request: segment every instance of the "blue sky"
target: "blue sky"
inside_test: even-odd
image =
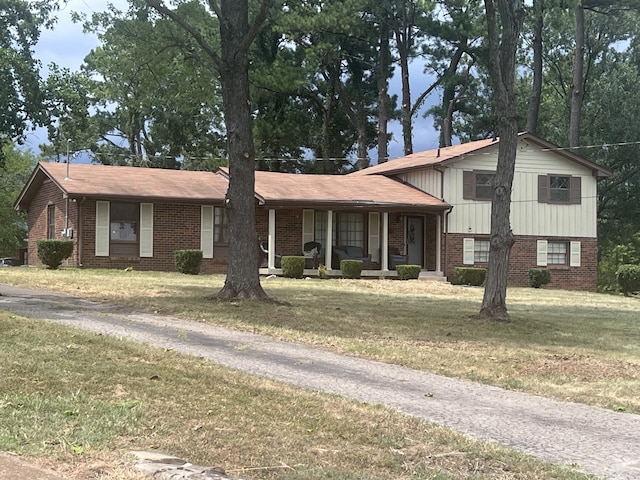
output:
[[[75,71],[79,69],[85,56],[89,53],[91,49],[99,45],[97,38],[93,35],[83,33],[82,26],[71,21],[71,12],[81,12],[89,16],[93,13],[104,11],[107,7],[107,3],[112,3],[124,11],[128,4],[125,0],[69,0],[57,14],[58,21],[53,30],[43,32],[36,48],[36,55],[42,62],[46,75],[46,65],[52,62]],[[438,132],[434,131],[432,118],[424,119],[420,113],[414,121],[414,151],[430,150],[438,147]],[[411,69],[411,83],[412,95],[415,99],[431,80],[422,73],[422,65],[414,64]],[[389,126],[389,131],[393,133],[393,138],[389,146],[389,154],[391,159],[402,156],[402,135],[400,123],[394,120]],[[39,144],[47,142],[46,130],[40,129],[28,134],[26,145],[35,151]],[[400,94],[400,76],[396,73],[390,84],[391,93]],[[438,100],[437,92],[430,97],[432,102]],[[371,156],[375,158],[375,151]]]

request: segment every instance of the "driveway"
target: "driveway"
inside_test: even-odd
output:
[[[98,333],[116,336],[208,359],[225,366],[282,381],[307,389],[342,395],[360,401],[388,406],[408,415],[451,428],[476,439],[496,442],[543,460],[559,464],[576,466],[584,472],[612,479],[627,480],[640,479],[640,416],[572,403],[562,402],[378,362],[335,354],[294,343],[278,341],[268,337],[236,331],[170,317],[134,312],[127,309],[63,295],[0,285],[0,308],[25,316],[41,319]]]

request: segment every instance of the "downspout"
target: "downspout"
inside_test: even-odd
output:
[[[82,207],[87,197],[82,197],[79,202],[76,203],[77,207],[77,230],[76,234],[77,242],[77,267],[83,267],[82,260],[82,225],[83,227],[82,218]]]

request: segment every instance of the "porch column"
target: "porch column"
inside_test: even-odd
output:
[[[441,263],[441,256],[442,248],[441,250],[442,236],[442,227],[443,215],[440,214],[436,223],[436,269],[435,267],[436,272],[440,273],[442,272]]]
[[[389,269],[388,260],[389,256],[388,247],[389,223],[389,215],[386,211],[382,213],[382,231],[381,254],[381,271],[388,271]]]
[[[268,269],[275,269],[275,249],[276,227],[276,212],[274,209],[270,209],[268,213]]]
[[[332,230],[333,222],[333,211],[328,209],[327,214],[326,242],[327,244],[325,250],[325,265],[328,271],[332,269],[332,242],[333,234]]]

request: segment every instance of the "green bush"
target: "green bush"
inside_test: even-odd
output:
[[[304,273],[305,261],[305,256],[282,256],[281,260],[281,264],[284,277],[291,278],[302,278]]]
[[[420,265],[396,265],[396,269],[398,276],[401,280],[418,279],[421,269]]]
[[[474,286],[482,286],[485,282],[487,270],[486,268],[468,267],[455,267],[455,279],[457,284],[469,285]]]
[[[50,269],[55,270],[61,265],[62,261],[70,257],[73,252],[73,246],[74,244],[72,240],[61,240],[50,239],[46,240],[37,240],[37,254],[42,263]]]
[[[321,279],[326,279],[327,277],[327,268],[324,264],[320,264],[318,267],[318,277]]]
[[[198,275],[202,264],[203,254],[201,250],[195,249],[186,249],[184,250],[178,250],[174,251],[174,260],[177,271],[184,274]]]
[[[640,290],[640,265],[624,264],[619,267],[616,272],[616,276],[619,288],[625,296],[628,296],[629,294]]]
[[[544,268],[531,268],[528,272],[529,282],[531,287],[535,288],[539,288],[540,286],[545,285],[549,283],[551,279],[550,271]]]
[[[360,279],[363,266],[363,261],[361,260],[346,259],[340,261],[340,269],[342,273],[342,278],[355,279]]]

